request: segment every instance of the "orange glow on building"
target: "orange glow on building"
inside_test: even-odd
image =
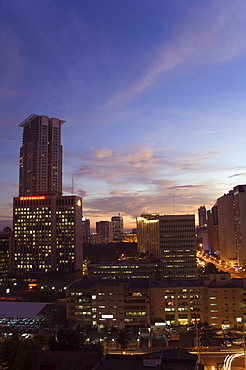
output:
[[[46,199],[46,197],[44,196],[28,196],[26,197],[19,197],[19,200],[23,201],[26,200],[39,200]]]

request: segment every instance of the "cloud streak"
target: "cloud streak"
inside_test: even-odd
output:
[[[154,53],[151,53],[150,66],[144,71],[142,71],[142,77],[137,80],[128,88],[116,93],[116,96],[105,104],[103,108],[111,108],[129,101],[148,90],[157,83],[160,78],[170,79],[170,74],[173,76],[184,72],[185,67],[189,73],[202,65],[216,64],[228,62],[244,53],[246,49],[244,38],[240,38],[239,35],[243,35],[245,31],[246,11],[245,4],[240,3],[245,10],[232,6],[227,2],[223,8],[219,8],[218,4],[209,8],[199,9],[199,12],[204,11],[203,18],[197,19],[198,15],[195,11],[181,24],[177,26],[170,41],[163,42]]]

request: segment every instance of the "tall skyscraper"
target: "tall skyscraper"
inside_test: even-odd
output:
[[[32,114],[18,125],[23,128],[22,146],[20,149],[20,161],[19,184],[19,195],[21,196],[36,195],[50,193],[54,193],[58,195],[62,195],[62,157],[61,134],[61,124],[66,122],[56,118],[51,118],[41,115],[41,116]]]
[[[36,275],[52,271],[60,271],[69,272],[82,269],[83,256],[82,251],[82,198],[75,196],[62,196],[62,153],[60,128],[63,121],[45,116],[31,115],[19,125],[23,130],[23,141],[20,153],[20,173],[19,196],[13,199],[13,221],[14,241],[10,251],[10,273]]]
[[[124,229],[123,222],[123,217],[119,215],[117,216],[113,216],[111,219],[112,227],[113,241],[116,242],[121,242],[123,239],[123,233]]]

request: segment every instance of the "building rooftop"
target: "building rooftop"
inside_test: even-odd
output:
[[[121,285],[124,286],[129,289],[148,289],[150,284],[149,279],[117,279],[109,280],[111,279],[97,280],[83,279],[79,279],[69,285],[67,289],[90,289],[92,285],[93,286],[117,286]]]

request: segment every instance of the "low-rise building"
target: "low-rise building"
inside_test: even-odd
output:
[[[186,325],[198,322],[208,325],[215,329],[242,329],[242,319],[246,313],[246,279],[232,279],[228,273],[210,274],[208,278],[193,281],[189,280],[185,281],[170,280],[149,282],[149,279],[127,279],[123,280],[117,279],[94,280],[88,279],[78,280],[69,285],[67,289],[67,319],[89,327],[104,328],[113,326],[119,328],[148,325],[162,322],[172,326]]]
[[[133,279],[138,278],[154,280],[156,279],[156,274],[158,270],[158,264],[148,261],[139,260],[131,259],[126,260],[108,261],[90,262],[87,267],[88,278],[93,280],[102,279],[124,279],[129,278]]]
[[[113,326],[122,329],[129,325],[132,326],[150,325],[149,283],[149,279],[145,279],[109,280],[97,281],[86,279],[80,279],[69,285],[66,292],[67,296],[67,319],[77,322],[81,325],[92,327],[100,329]]]

